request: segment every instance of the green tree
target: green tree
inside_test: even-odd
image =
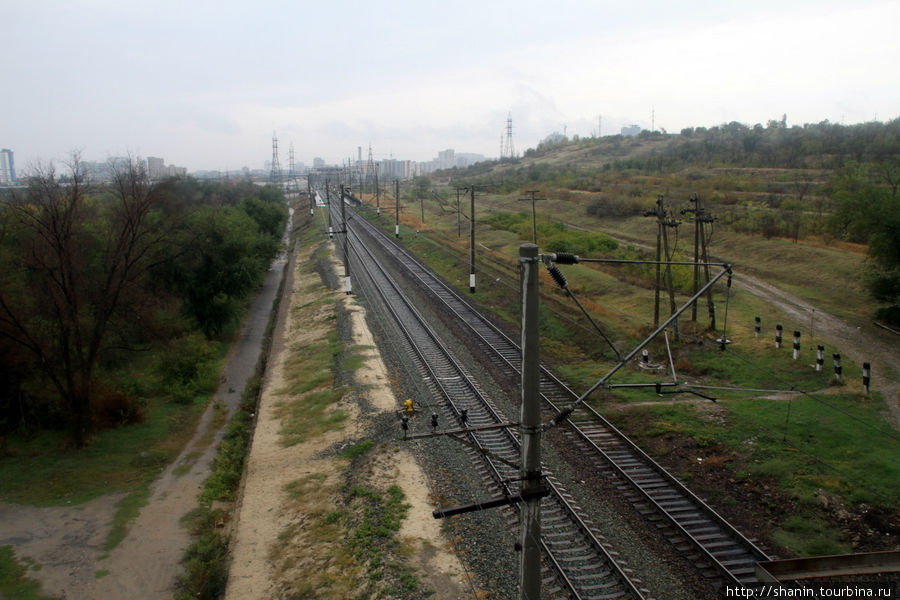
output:
[[[893,193],[892,188],[874,184],[865,178],[866,169],[856,169],[849,173],[844,173],[834,196],[837,206],[829,221],[830,230],[834,235],[850,241],[867,244],[869,248],[866,282],[872,296],[875,300],[892,306],[884,313],[897,316],[900,312],[898,305],[900,298],[900,197]]]
[[[224,327],[238,317],[242,302],[261,281],[272,256],[272,245],[269,238],[260,235],[257,223],[245,212],[238,207],[226,206],[204,206],[193,212],[188,218],[178,243],[179,253],[164,269],[163,277],[184,300],[185,312],[194,319],[206,336],[210,339],[220,333]]]

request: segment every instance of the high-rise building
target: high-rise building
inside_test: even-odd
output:
[[[447,169],[454,168],[456,165],[455,151],[452,149],[447,149],[438,153],[438,162],[437,169]]]
[[[2,149],[0,152],[0,184],[11,184],[16,182],[16,176],[14,162],[14,154],[12,150],[6,149]]]
[[[150,179],[153,180],[157,180],[166,176],[166,168],[164,159],[156,157],[147,157],[148,174]]]

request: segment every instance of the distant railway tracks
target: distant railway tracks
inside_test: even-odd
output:
[[[754,571],[755,562],[770,559],[766,554],[592,408],[582,403],[564,422],[566,438],[593,467],[595,475],[614,475],[618,488],[639,513],[659,527],[677,552],[691,559],[703,576],[726,584],[750,587],[758,584]],[[487,320],[477,310],[392,239],[362,218],[353,218],[350,227],[351,260],[364,267],[365,276],[402,327],[418,356],[417,360],[436,397],[444,398],[445,417],[460,422],[463,409],[467,411],[469,428],[496,426],[508,421],[478,389],[472,379],[455,360],[401,292],[401,288],[382,267],[370,246],[378,245],[378,256],[389,256],[475,338],[486,361],[507,377],[518,377],[521,355],[518,345]],[[547,473],[547,483],[551,493],[542,501],[543,541],[546,577],[553,580],[554,597],[589,598],[641,598],[644,594],[610,554],[607,545],[554,477]],[[481,459],[485,460],[486,475],[503,494],[512,494],[517,472],[512,466],[520,459],[516,432],[509,428],[495,428],[467,434]],[[548,419],[579,396],[545,369],[541,371],[540,389]]]
[[[434,332],[399,285],[381,265],[357,231],[358,219],[349,229],[349,251],[357,269],[353,284],[365,286],[367,296],[378,294],[382,305],[396,320],[414,353],[418,367],[434,398],[442,400],[439,422],[444,424],[465,425],[469,432],[457,434],[472,448],[472,456],[479,461],[481,475],[502,496],[516,495],[520,449],[516,432],[481,390],[471,376]],[[580,599],[603,598],[641,599],[646,597],[607,548],[607,544],[556,478],[546,470],[545,483],[548,493],[541,501],[542,519],[543,583],[547,597]]]

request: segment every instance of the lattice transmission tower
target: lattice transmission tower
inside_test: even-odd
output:
[[[512,131],[513,131],[511,113],[508,113],[506,125],[505,142],[501,144],[501,158],[508,158],[512,159],[516,158],[515,148],[514,147]]]
[[[366,166],[366,173],[365,177],[366,187],[372,189],[372,193],[375,193],[374,189],[375,183],[375,166],[371,144],[369,144],[367,161]]]
[[[287,184],[287,192],[299,192],[299,186],[297,180],[297,174],[295,162],[295,154],[292,141],[289,148],[289,164]]]
[[[272,147],[272,156],[270,178],[271,184],[280,185],[282,181],[282,173],[279,161],[278,150],[278,139],[276,134],[273,130]]]

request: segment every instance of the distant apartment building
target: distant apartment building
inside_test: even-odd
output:
[[[396,159],[384,159],[378,162],[378,172],[381,180],[398,179],[405,179],[404,168],[405,161],[401,161]]]
[[[457,153],[452,149],[447,149],[438,153],[438,157],[427,162],[422,162],[418,164],[418,169],[421,174],[427,174],[440,170],[458,168],[464,168],[472,164],[486,160],[483,155],[471,153]]]
[[[447,169],[454,168],[456,164],[455,152],[453,148],[438,152],[437,167],[439,169]]]
[[[621,128],[621,135],[628,137],[635,137],[639,135],[641,131],[641,127],[637,125],[633,124],[631,125],[625,126]]]
[[[315,169],[319,169],[323,168],[327,165],[326,164],[325,160],[320,157],[315,157],[313,160],[313,168]]]
[[[148,175],[151,180],[157,180],[172,177],[181,177],[186,175],[187,171],[186,167],[179,167],[172,165],[166,165],[163,158],[153,157],[148,157],[147,160]]]
[[[14,154],[12,150],[6,149],[2,149],[0,152],[0,184],[12,184],[16,182],[16,175],[14,161]]]
[[[165,176],[165,170],[166,168],[164,159],[156,157],[147,157],[148,174],[151,179],[159,179]]]
[[[393,179],[407,179],[415,177],[420,174],[419,165],[416,161],[392,159],[384,159],[377,162],[378,175],[381,181],[385,181]]]

